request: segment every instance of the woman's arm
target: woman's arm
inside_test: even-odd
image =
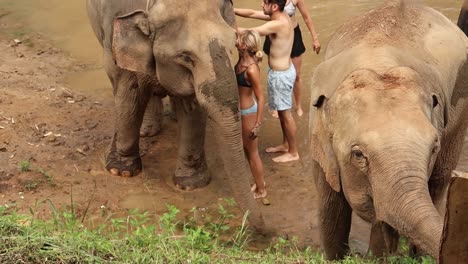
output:
[[[257,114],[256,123],[254,127],[255,128],[259,128],[260,127],[263,116],[265,101],[262,89],[260,78],[260,69],[257,64],[256,66],[248,68],[247,73],[248,80],[251,84],[254,94],[257,99]]]
[[[318,54],[319,54],[321,47],[320,43],[309,13],[307,8],[305,5],[304,0],[297,0],[297,4],[296,5],[300,12],[304,21],[307,26],[312,37],[313,43],[313,50]]]
[[[234,11],[236,15],[247,18],[251,18],[263,20],[267,21],[271,20],[270,16],[264,14],[263,11],[254,10],[252,9],[248,9],[234,8]]]

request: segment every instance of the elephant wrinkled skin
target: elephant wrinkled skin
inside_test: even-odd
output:
[[[237,88],[233,67],[236,54],[234,25],[235,18],[231,0],[203,0],[199,1],[185,0],[176,1],[164,0],[87,0],[88,15],[93,29],[104,51],[104,67],[113,86],[115,105],[115,128],[111,146],[106,159],[106,167],[113,175],[130,176],[138,174],[142,167],[139,151],[140,128],[143,121],[142,134],[154,134],[160,127],[157,118],[161,110],[160,96],[170,95],[175,106],[180,131],[177,167],[174,174],[174,182],[179,188],[188,190],[207,185],[210,179],[207,169],[204,150],[205,125],[207,116],[214,121],[217,141],[224,147],[219,152],[222,158],[235,199],[241,208],[250,211],[250,222],[257,227],[262,227],[263,221],[257,205],[250,192],[249,181],[250,176],[242,148]]]
[[[381,6],[348,22],[336,31],[329,43],[324,61],[316,69],[313,76],[310,121],[311,150],[314,163],[313,171],[316,181],[319,197],[321,243],[328,259],[342,258],[347,252],[352,211],[372,224],[369,250],[375,255],[383,255],[394,252],[397,248],[399,235],[406,236],[418,249],[437,258],[443,225],[443,218],[437,209],[443,199],[443,191],[458,160],[468,124],[467,75],[467,37],[451,21],[433,9],[407,1],[388,1]]]

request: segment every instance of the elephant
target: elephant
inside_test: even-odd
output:
[[[466,34],[468,33],[468,0],[465,0],[462,6],[457,23],[458,27]]]
[[[405,0],[395,0],[386,2],[365,14],[352,19],[336,30],[329,41],[324,60],[315,69],[312,78],[309,129],[312,172],[317,187],[321,244],[327,259],[339,259],[344,257],[349,249],[348,242],[353,212],[366,221],[371,223],[369,250],[374,256],[383,256],[396,252],[400,235],[407,237],[416,253],[425,253],[437,258],[444,221],[442,204],[444,193],[452,171],[456,166],[462,147],[468,124],[467,76],[468,72],[467,55],[468,40],[461,30],[443,15],[431,8]]]
[[[261,228],[264,222],[256,202],[250,192],[249,180],[251,176],[242,148],[238,95],[234,69],[237,54],[236,50],[235,17],[231,0],[172,1],[168,0],[87,0],[87,8],[89,20],[97,38],[103,48],[105,70],[112,84],[115,104],[115,124],[114,133],[110,147],[105,159],[107,169],[111,174],[126,177],[137,175],[143,168],[139,152],[140,128],[144,118],[147,122],[143,126],[160,127],[156,119],[161,111],[161,96],[170,95],[175,108],[180,132],[177,164],[173,178],[174,184],[181,189],[190,190],[205,186],[210,182],[204,151],[205,128],[208,117],[213,122],[216,139],[220,145],[219,154],[222,159],[235,200],[242,210],[249,211],[249,221],[254,227]]]

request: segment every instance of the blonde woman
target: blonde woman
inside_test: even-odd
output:
[[[264,198],[267,194],[265,186],[263,165],[258,152],[258,134],[260,129],[265,102],[260,81],[260,69],[258,64],[261,62],[263,54],[259,49],[261,42],[260,35],[255,31],[247,30],[238,34],[236,46],[239,53],[239,60],[235,67],[236,76],[239,89],[240,106],[242,123],[242,135],[244,150],[248,160],[255,182],[252,188],[255,198]]]
[[[294,91],[293,89],[295,104],[295,109],[298,116],[302,116],[303,112],[301,100],[301,78],[300,78],[302,62],[302,55],[306,50],[305,46],[302,39],[302,33],[296,18],[296,10],[299,10],[312,38],[312,47],[315,52],[319,54],[321,47],[316,31],[308,10],[305,4],[305,0],[287,0],[283,11],[290,16],[294,29],[294,37],[293,48],[291,54],[291,59],[296,70],[296,79],[294,85]],[[236,15],[244,17],[265,20],[271,20],[270,16],[264,14],[264,12],[250,9],[246,9],[234,8]],[[270,45],[271,41],[267,35],[263,48],[263,50],[267,55],[270,51]],[[273,116],[277,117],[277,113],[273,111]]]

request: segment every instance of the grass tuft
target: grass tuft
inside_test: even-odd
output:
[[[22,172],[26,172],[30,171],[31,165],[30,161],[28,160],[22,160],[20,163],[19,167]]]
[[[70,205],[59,211],[49,199],[37,202],[35,207],[41,203],[49,204],[52,213],[52,220],[40,220],[35,218],[35,208],[30,209],[31,215],[21,215],[5,207],[0,207],[0,263],[298,263],[325,263],[322,254],[314,251],[310,248],[301,249],[297,245],[297,239],[287,240],[280,237],[266,249],[259,251],[248,250],[251,242],[252,231],[247,227],[247,213],[243,217],[242,225],[236,227],[229,224],[235,216],[231,212],[235,205],[229,199],[218,205],[217,211],[200,218],[198,214],[201,208],[192,208],[192,216],[181,219],[179,209],[171,205],[167,205],[167,212],[161,215],[156,215],[129,209],[127,217],[103,218],[103,223],[94,228],[84,227],[85,217],[76,216],[72,197]],[[405,255],[386,258],[385,263],[436,263],[430,258],[411,259]],[[349,264],[360,263],[382,263],[381,259],[364,259],[356,255],[352,255],[337,263]]]

